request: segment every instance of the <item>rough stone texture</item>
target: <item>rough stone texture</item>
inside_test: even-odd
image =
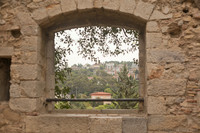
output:
[[[68,12],[76,10],[77,7],[76,6],[75,0],[61,0],[61,7],[62,11],[64,14]]]
[[[147,49],[151,48],[155,48],[163,46],[162,45],[162,34],[160,33],[147,33],[146,36],[147,41],[146,46]]]
[[[89,128],[90,126],[90,132],[93,133],[103,133],[101,132],[106,133],[122,133],[122,118],[120,117],[91,117],[90,119],[90,123]]]
[[[47,0],[15,0],[11,1],[3,0],[0,3],[0,58],[11,58],[10,102],[0,102],[0,133],[23,133],[28,132],[30,133],[47,131],[48,132],[54,132],[54,129],[61,132],[92,132],[102,132],[96,129],[100,129],[106,132],[122,132],[127,133],[137,131],[142,128],[145,130],[139,130],[150,133],[200,133],[200,127],[200,55],[200,13],[198,0],[168,0],[164,1],[154,0]],[[48,33],[44,30],[50,25],[60,29],[56,23],[62,23],[69,22],[72,26],[79,27],[80,23],[89,21],[79,14],[86,12],[96,14],[100,9],[106,12],[101,16],[108,15],[111,11],[115,12],[110,16],[110,26],[113,23],[121,22],[120,18],[126,15],[131,18],[135,16],[131,24],[135,24],[136,30],[141,23],[146,23],[146,31],[141,32],[143,36],[140,45],[140,57],[145,63],[141,65],[145,76],[141,82],[142,90],[140,91],[145,93],[140,96],[145,96],[145,102],[143,110],[144,115],[140,118],[132,119],[128,113],[125,114],[127,118],[122,118],[120,114],[110,114],[111,117],[100,116],[94,113],[92,119],[85,116],[79,116],[75,118],[70,116],[54,114],[44,115],[40,117],[37,116],[40,112],[45,114],[51,110],[46,109],[46,105],[45,101],[46,97],[53,97],[54,88],[53,57],[53,48],[47,49],[45,39],[50,39],[45,37]],[[79,21],[71,21],[72,19],[68,15],[75,17]],[[148,120],[146,124],[148,128],[143,127],[146,119]],[[106,114],[110,111],[97,111]],[[53,64],[46,64],[50,59]],[[95,20],[96,16],[94,14],[91,20]],[[118,16],[119,20],[111,17]],[[120,27],[127,23],[120,23]],[[119,113],[121,111],[115,111],[115,113]],[[51,125],[50,121],[55,124]],[[69,28],[67,24],[65,28]],[[49,75],[45,75],[48,71]],[[70,131],[66,131],[67,127]]]
[[[144,1],[140,0],[134,12],[135,15],[140,17],[146,20],[148,20],[153,10],[154,6],[153,4],[142,2]]]
[[[88,133],[88,125],[89,121],[87,115],[78,116],[74,115],[75,116],[71,115],[43,115],[41,116],[30,116],[26,117],[26,120],[25,120],[27,128],[26,129],[26,133],[57,133],[55,132],[64,133],[68,132],[73,133]]]
[[[185,55],[181,52],[177,50],[178,51],[174,50],[158,50],[160,51],[154,50],[147,50],[147,62],[150,63],[159,63],[163,62],[172,63],[184,62],[185,60]],[[156,40],[151,40],[154,41],[158,41]],[[148,45],[148,42],[147,43]]]
[[[147,90],[148,95],[155,96],[162,96],[169,95],[167,96],[171,95],[169,96],[178,95],[184,95],[186,87],[186,80],[184,79],[169,80],[153,79],[155,80],[148,81],[148,85]]]
[[[149,32],[154,32],[159,31],[158,23],[155,21],[150,21],[147,23],[147,27],[146,30]]]
[[[24,93],[25,96],[30,97],[41,97],[43,95],[44,91],[44,87],[45,87],[43,83],[39,81],[22,81],[20,85],[20,86],[22,93]]]
[[[93,8],[93,1],[91,0],[77,0],[78,5],[78,9],[82,9]]]
[[[176,116],[165,115],[167,116],[155,115],[153,115],[149,117],[148,125],[148,129],[151,130],[162,130],[160,131],[172,130],[174,129],[178,131],[178,128],[180,125],[183,126],[187,124],[186,121],[186,116],[182,115]]]
[[[172,18],[172,14],[170,14],[166,15],[161,12],[157,10],[154,10],[154,11],[151,17],[150,16],[150,20],[160,19],[158,20],[164,19],[168,19]]]
[[[22,98],[11,98],[9,102],[9,105],[11,109],[15,111],[28,112],[32,112],[37,111],[38,107],[39,101],[38,99]]]
[[[135,0],[120,0],[120,9],[118,9],[122,12],[133,14],[133,12],[136,6],[136,4]]]
[[[104,0],[103,3],[103,8],[108,9],[115,10],[119,10],[120,4],[120,0]]]
[[[0,57],[11,57],[13,55],[14,51],[13,47],[0,47]]]
[[[12,65],[11,68],[12,74],[15,75],[19,75],[19,78],[23,80],[24,79],[32,80],[39,79],[40,75],[39,70],[39,66],[35,65]],[[32,72],[32,73],[29,72],[33,71]]]
[[[166,102],[164,98],[165,97],[155,97],[149,96],[147,100],[147,113],[150,114],[166,114],[167,108],[165,104]]]
[[[147,122],[146,118],[138,117],[131,117],[133,118],[129,117],[131,118],[123,118],[123,123],[122,127],[123,133],[134,133],[132,132],[137,133],[146,133],[147,131]]]
[[[33,19],[37,22],[40,23],[45,21],[49,21],[47,10],[46,8],[38,8],[40,9],[35,9],[32,14],[31,14]]]

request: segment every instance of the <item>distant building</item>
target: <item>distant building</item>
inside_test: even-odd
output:
[[[89,80],[91,80],[95,77],[88,77]]]
[[[111,99],[111,94],[110,93],[102,92],[97,92],[89,94],[91,95],[91,99]],[[106,104],[111,104],[111,102],[105,101],[103,102],[104,106]]]

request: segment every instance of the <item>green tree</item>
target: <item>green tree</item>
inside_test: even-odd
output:
[[[124,63],[124,65],[120,72],[118,73],[119,77],[117,84],[118,88],[117,90],[113,90],[113,94],[114,93],[116,98],[137,98],[139,96],[138,93],[138,81],[133,79],[131,76],[129,78],[128,74],[128,70],[126,65]],[[116,106],[117,108],[124,109],[131,109],[136,107],[137,103],[133,102],[113,102]]]
[[[138,47],[139,34],[135,30],[122,28],[113,27],[93,26],[89,26],[87,27],[79,28],[75,29],[78,34],[80,38],[76,43],[72,38],[70,34],[65,31],[61,31],[56,33],[55,35],[58,39],[58,43],[62,43],[67,46],[65,49],[60,47],[56,47],[55,50],[55,84],[56,82],[55,91],[55,96],[58,98],[65,98],[69,97],[73,98],[73,95],[69,96],[71,92],[71,87],[75,87],[74,86],[70,86],[71,81],[75,83],[78,87],[79,84],[80,83],[76,82],[76,79],[71,80],[67,80],[70,78],[68,78],[72,70],[71,69],[67,67],[67,61],[65,57],[72,52],[71,47],[73,45],[77,45],[78,49],[79,49],[78,54],[82,55],[85,58],[87,58],[93,61],[97,61],[98,57],[96,55],[96,51],[100,52],[104,55],[112,55],[116,56],[120,54],[124,54],[128,52],[132,52],[136,50]],[[93,78],[95,79],[88,84],[93,85],[94,85],[97,91],[102,90],[106,88],[112,88],[112,82],[114,82],[114,80],[108,80],[108,78],[99,78],[103,75],[107,77],[105,73],[99,72],[100,75],[95,78]],[[59,108],[70,108],[70,103],[66,102],[62,102],[61,104],[56,107]],[[82,91],[84,87],[83,88],[84,84],[83,82],[88,82],[86,78],[80,77],[78,77],[82,79],[81,87],[80,91]],[[114,45],[115,49],[111,48],[110,47],[110,43]],[[87,89],[91,91],[94,87],[87,87]],[[80,64],[78,64],[78,67],[80,68],[84,67]],[[125,48],[124,45],[128,45]],[[101,69],[103,68],[102,66]],[[91,72],[90,75],[91,77]]]

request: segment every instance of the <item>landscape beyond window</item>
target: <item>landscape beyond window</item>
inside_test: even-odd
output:
[[[55,90],[55,97],[58,98],[93,99],[100,99],[123,98],[138,98],[139,96],[138,91],[139,87],[139,76],[138,59],[139,35],[135,30],[113,27],[89,26],[62,31],[55,33],[54,44],[55,42],[55,79],[56,83]],[[135,102],[111,102],[105,101],[103,102],[57,102],[54,106],[58,109],[130,109],[137,108],[138,104]]]

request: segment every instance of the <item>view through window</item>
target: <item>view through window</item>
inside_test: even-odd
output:
[[[139,96],[138,92],[139,86],[139,76],[138,59],[139,35],[135,30],[116,27],[88,26],[89,27],[73,28],[75,29],[66,30],[55,33],[54,44],[55,42],[55,79],[56,83],[55,90],[55,98],[61,98],[101,99],[122,98],[138,98]],[[54,106],[58,109],[130,109],[137,108],[138,104],[137,102],[111,102],[105,101],[103,102],[57,102]]]

